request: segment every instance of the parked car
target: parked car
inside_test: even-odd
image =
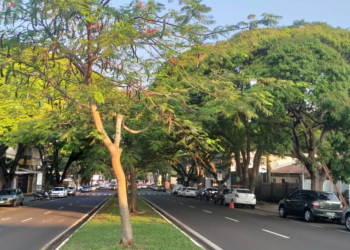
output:
[[[227,188],[223,188],[225,189],[220,190],[215,194],[213,196],[213,202],[214,204],[218,203],[219,204],[224,205],[224,196],[229,193],[231,189]]]
[[[70,195],[75,196],[76,194],[76,188],[73,186],[68,186],[67,189],[67,194]]]
[[[67,191],[68,190],[64,187],[54,187],[51,191],[51,192],[50,196],[54,198],[59,197],[60,197],[64,198],[68,196]]]
[[[153,190],[158,191],[159,186],[158,185],[154,185],[153,188]]]
[[[83,186],[81,190],[82,193],[87,192],[91,192],[92,190],[90,186]]]
[[[181,196],[188,197],[195,197],[197,189],[196,188],[188,187],[183,191],[183,195]]]
[[[117,189],[117,185],[115,184],[110,184],[109,187],[110,190],[116,190]]]
[[[91,191],[96,191],[96,186],[90,186]]]
[[[147,189],[148,188],[146,184],[142,184],[141,187],[143,189]]]
[[[165,186],[158,186],[158,187],[157,191],[164,192],[166,192]]]
[[[182,187],[182,189],[181,187],[179,191],[178,189],[177,196],[183,196],[183,192],[188,188],[186,187]]]
[[[298,190],[279,202],[279,213],[280,217],[285,217],[289,215],[300,216],[304,217],[305,221],[310,222],[314,221],[316,217],[317,218],[321,218],[330,219],[337,222],[340,222],[343,212],[343,206],[337,196],[333,193],[321,191],[303,190]]]
[[[244,206],[248,205],[249,206],[253,209],[255,208],[256,202],[256,198],[254,194],[248,189],[238,188],[233,188],[225,195],[224,196],[224,201],[225,205],[231,204],[229,203],[232,201],[233,201],[235,205]]]
[[[171,195],[178,195],[178,191],[183,187],[178,187],[177,189],[173,189],[171,192]]]
[[[0,205],[3,206],[12,206],[14,207],[18,205],[18,204],[23,205],[24,197],[24,196],[23,192],[18,188],[14,189],[2,189],[0,192]]]
[[[350,231],[350,207],[347,207],[347,208],[343,210],[342,217],[342,223],[345,224],[346,229],[349,231]]]

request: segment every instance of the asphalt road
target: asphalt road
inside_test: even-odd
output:
[[[58,198],[53,200],[33,201],[31,197],[25,197],[24,206],[14,207],[0,207],[0,249],[13,250],[25,249],[28,250],[53,249],[49,244],[57,237],[86,217],[92,211],[112,195],[114,193],[106,189],[89,193],[77,193],[77,195],[65,198]]]
[[[320,222],[308,223],[298,218],[279,218],[277,213],[266,212],[257,209],[243,208],[237,208],[233,209],[223,206],[187,198],[172,196],[170,194],[147,189],[145,190],[139,190],[139,195],[144,199],[151,202],[216,245],[216,249],[254,249],[263,250],[267,249],[272,250],[276,249],[289,250],[301,249],[299,250],[350,249],[350,233],[346,231],[344,226],[324,221]]]

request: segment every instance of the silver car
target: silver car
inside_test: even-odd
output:
[[[0,192],[0,205],[12,206],[14,207],[18,205],[18,204],[23,205],[24,197],[24,195],[22,191],[18,188],[14,189],[2,189]]]
[[[347,207],[347,208],[343,210],[342,217],[342,223],[345,223],[345,226],[348,231],[350,231],[350,207]]]

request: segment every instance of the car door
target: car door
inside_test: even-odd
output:
[[[308,191],[299,191],[299,200],[297,200],[294,202],[294,206],[295,214],[298,215],[303,215],[304,211],[305,205],[307,202],[309,195],[308,196]]]
[[[228,191],[226,195],[224,196],[225,200],[225,203],[230,203],[233,197],[234,193],[234,189],[233,189],[229,191]]]
[[[296,208],[295,210],[296,203],[300,201],[300,191],[296,191],[286,198],[283,203],[286,211],[286,213],[291,214],[296,214]]]

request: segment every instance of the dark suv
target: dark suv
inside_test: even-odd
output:
[[[294,192],[286,198],[279,202],[279,213],[280,217],[286,217],[287,215],[302,216],[304,217],[305,221],[310,222],[314,221],[315,218],[321,218],[330,219],[339,223],[342,215],[343,205],[334,193],[320,191],[304,190],[299,190]]]

